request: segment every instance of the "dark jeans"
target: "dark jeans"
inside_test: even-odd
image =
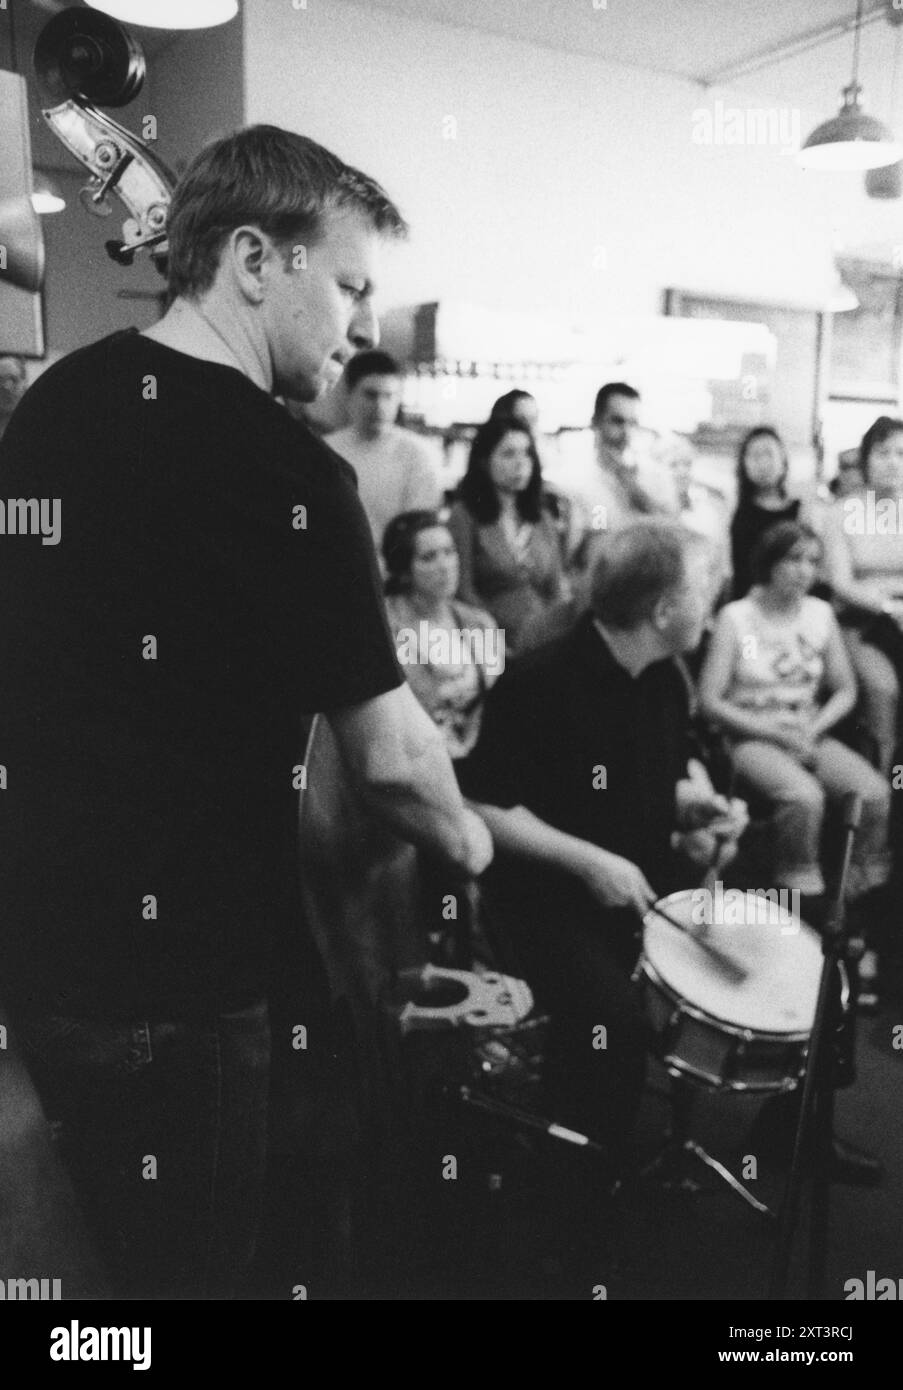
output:
[[[48,1119],[57,1122],[59,1147],[90,1227],[110,1271],[115,1296],[200,1299],[233,1297],[253,1258],[265,1172],[270,1033],[265,1001],[196,1022],[148,1020],[118,1023],[45,1014],[14,1015],[14,1028]]]

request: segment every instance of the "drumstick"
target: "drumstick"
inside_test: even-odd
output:
[[[739,984],[748,979],[748,972],[744,971],[734,960],[693,933],[689,931],[687,927],[660,907],[654,905],[648,910],[666,921],[673,927],[691,938],[700,949],[706,952],[723,972],[731,978],[734,983]]]

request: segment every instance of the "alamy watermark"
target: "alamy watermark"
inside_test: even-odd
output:
[[[11,1278],[0,1279],[0,1301],[58,1301],[62,1299],[61,1279],[45,1277]]]
[[[863,497],[849,497],[843,500],[843,531],[849,535],[903,535],[903,498],[877,497],[874,490],[868,489]]]
[[[696,926],[740,926],[761,925],[778,927],[782,935],[796,934],[800,928],[800,891],[796,889],[725,889],[720,879],[711,890],[703,888],[693,890],[691,902],[691,921]]]
[[[875,1271],[870,1269],[866,1273],[866,1279],[853,1278],[846,1280],[844,1286],[845,1301],[887,1301],[903,1301],[903,1278],[877,1277]]]
[[[61,537],[61,498],[13,498],[0,501],[0,536],[25,535],[41,535],[43,545],[57,545]]]
[[[474,665],[501,675],[505,667],[505,630],[496,628],[460,628],[448,629],[432,627],[428,621],[422,619],[417,626],[400,628],[396,637],[396,649],[401,665],[433,664],[438,665]]]
[[[773,107],[768,108],[727,106],[719,99],[710,107],[697,108],[692,113],[692,142],[699,145],[778,147],[783,153],[798,150],[801,143],[801,112],[799,108]]]

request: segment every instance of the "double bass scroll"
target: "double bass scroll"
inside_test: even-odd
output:
[[[114,209],[109,196],[115,193],[130,214],[122,227],[122,240],[107,240],[106,251],[118,264],[131,265],[137,252],[146,251],[160,272],[165,274],[167,246],[166,223],[176,177],[144,141],[97,108],[96,103],[117,108],[129,104],[142,88],[146,71],[143,51],[130,33],[116,21],[95,10],[71,8],[58,13],[40,32],[34,51],[34,66],[45,121],[60,141],[92,176],[80,193],[81,205],[95,216],[108,217]]]

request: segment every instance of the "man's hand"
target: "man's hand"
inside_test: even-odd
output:
[[[735,858],[738,848],[738,842],[750,822],[746,803],[738,798],[719,798],[726,808],[722,813],[712,817],[705,826],[676,831],[672,837],[672,845],[698,866],[718,872]]]
[[[625,858],[598,847],[586,844],[584,857],[579,869],[579,875],[587,888],[601,905],[607,907],[626,907],[635,911],[640,918],[657,899],[657,895],[637,865]]]
[[[494,853],[493,841],[490,832],[482,818],[467,806],[464,812],[465,839],[466,845],[463,865],[464,871],[468,876],[477,877],[484,872],[492,861]]]

